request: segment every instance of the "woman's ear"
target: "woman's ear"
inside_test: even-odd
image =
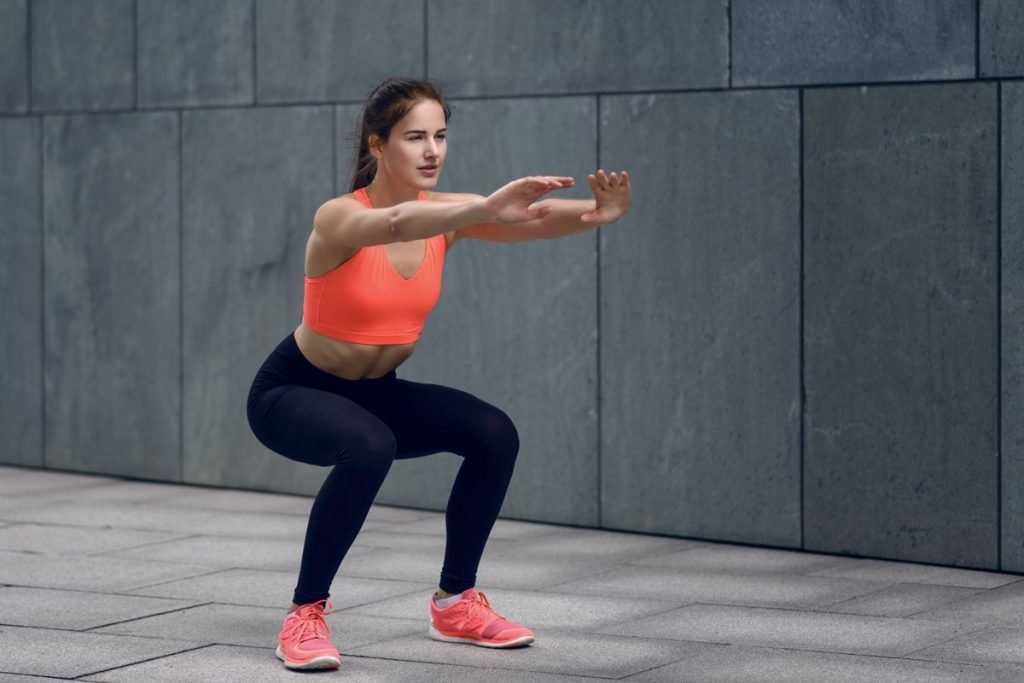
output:
[[[368,146],[371,153],[374,157],[379,159],[382,153],[381,147],[383,142],[378,134],[370,134],[368,141]]]

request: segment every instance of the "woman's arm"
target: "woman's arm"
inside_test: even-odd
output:
[[[435,236],[459,227],[484,222],[506,223],[527,221],[543,216],[548,210],[540,205],[533,206],[540,197],[552,190],[572,186],[572,178],[540,176],[516,179],[485,198],[477,196],[470,200],[456,203],[411,201],[380,209],[368,208],[353,198],[346,196],[330,200],[319,208],[314,218],[314,231],[324,243],[334,246],[359,247],[398,242],[406,242]]]
[[[516,223],[504,224],[488,221],[464,226],[456,230],[452,243],[462,237],[494,242],[517,242],[541,239],[554,239],[571,235],[614,222],[629,210],[631,202],[631,187],[627,172],[606,174],[602,169],[595,174],[588,175],[588,180],[595,198],[590,200],[550,199],[537,205],[547,209],[547,214],[537,219]],[[448,195],[450,201],[470,203],[479,199],[479,194]]]

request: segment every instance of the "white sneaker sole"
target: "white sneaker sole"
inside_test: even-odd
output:
[[[428,634],[430,638],[443,642],[464,643],[475,645],[483,647],[504,649],[524,646],[534,642],[534,636],[523,636],[517,639],[500,643],[491,643],[469,638],[456,637],[443,635],[431,623]]]
[[[286,668],[296,670],[313,670],[334,669],[340,667],[340,659],[330,656],[323,656],[315,658],[307,662],[298,663],[287,660],[282,651],[280,645],[278,645],[275,654],[284,664]]]

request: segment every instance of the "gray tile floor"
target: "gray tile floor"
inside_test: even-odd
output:
[[[339,671],[305,674],[286,671],[272,652],[294,586],[310,498],[133,481],[0,465],[0,681],[73,679],[87,681],[294,681],[299,676],[343,677],[349,681],[587,681],[609,679],[636,681],[1024,681],[1024,576],[768,549],[505,520],[498,520],[479,571],[478,583],[497,611],[534,629],[538,640],[529,647],[504,652],[428,639],[428,601],[439,572],[444,550],[444,519],[441,513],[375,505],[331,589],[335,611],[328,619],[343,660]]]

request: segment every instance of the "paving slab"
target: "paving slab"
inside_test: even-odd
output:
[[[626,621],[677,608],[683,605],[669,601],[640,599],[611,596],[567,595],[536,591],[501,589],[482,589],[493,607],[499,613],[536,631],[548,629],[554,630],[587,632],[615,623]],[[429,596],[414,593],[367,604],[345,610],[342,614],[364,614],[385,617],[410,617],[428,615]]]
[[[488,540],[499,539],[506,540],[538,536],[555,533],[566,528],[558,525],[513,520],[497,519]],[[374,530],[412,534],[423,534],[439,536],[446,536],[445,515],[436,513],[419,520],[410,522],[400,522],[374,527]]]
[[[908,653],[909,657],[920,659],[930,659],[946,661],[990,663],[994,662],[1011,663],[1024,665],[1024,624],[1014,626],[999,626],[978,630],[930,647],[925,648]]]
[[[235,536],[283,537],[287,538],[304,537],[308,517],[304,515],[240,512],[183,508],[143,502],[133,503],[71,502],[58,505],[20,510],[6,510],[0,514],[3,520],[55,524],[169,531],[192,534],[213,534]]]
[[[802,611],[714,605],[691,605],[667,612],[599,629],[599,633],[731,644],[755,645],[797,649],[888,656],[899,656],[949,639],[960,634],[956,626],[919,620],[827,614]]]
[[[83,555],[96,554],[180,538],[181,533],[115,529],[101,529],[24,523],[11,525],[0,530],[0,550],[4,550],[37,553],[48,555]]]
[[[531,673],[526,677],[520,672],[490,670],[485,672],[475,667],[346,655],[342,653],[341,666],[337,671],[304,674],[286,670],[270,648],[254,648],[218,645],[199,649],[89,677],[89,681],[108,683],[134,683],[141,680],[156,683],[179,683],[184,680],[202,680],[209,676],[209,671],[216,671],[216,679],[225,683],[250,683],[254,681],[292,683],[305,676],[319,680],[344,680],[348,683],[378,683],[382,681],[401,683],[419,683],[430,681],[459,683],[480,681],[483,676],[490,683],[504,683],[514,681],[537,681],[541,683],[569,683],[594,679]]]
[[[490,670],[499,669],[608,678],[617,678],[636,673],[680,659],[686,654],[676,643],[666,640],[631,638],[549,631],[538,635],[533,644],[524,647],[505,650],[482,648],[467,644],[440,642],[418,636],[408,636],[354,649],[351,654],[375,657],[400,658],[406,661],[425,661],[446,664],[460,664]]]
[[[280,629],[287,612],[284,607],[272,608],[215,604],[208,604],[185,610],[131,621],[98,629],[93,632],[192,641],[203,644],[215,644],[257,647],[275,647]],[[390,618],[347,612],[329,614],[326,619],[332,631],[332,640],[342,654],[353,648],[379,641],[414,634],[426,637],[429,620],[426,596],[421,596],[422,608],[417,614],[417,618]]]
[[[195,564],[176,564],[149,562],[131,559],[118,559],[98,557],[66,557],[56,561],[52,556],[6,551],[0,551],[0,584],[52,588],[91,590],[106,592],[122,592],[158,582],[174,580],[201,575],[212,571],[211,567]]]
[[[163,562],[188,564],[200,561],[207,566],[222,568],[233,567],[298,572],[303,550],[304,538],[300,536],[292,539],[276,538],[237,538],[210,536],[194,536],[122,551],[107,553],[105,557],[121,557]],[[370,547],[352,547],[345,560],[374,551]]]
[[[7,625],[74,630],[87,630],[130,619],[144,617],[198,605],[197,601],[106,594],[86,591],[75,591],[10,586],[0,588],[0,623]],[[40,605],[59,605],[60,609],[40,609]]]
[[[755,573],[765,572],[808,573],[844,563],[845,558],[828,555],[754,547],[745,547],[703,543],[681,551],[634,560],[628,563],[632,565],[669,567],[691,570],[720,571]]]
[[[502,559],[508,556],[521,556],[525,554],[538,558],[556,558],[562,560],[584,559],[588,561],[606,561],[623,562],[649,556],[661,556],[668,553],[702,547],[702,543],[684,539],[589,529],[564,529],[540,536],[520,538],[516,544],[508,544],[488,555],[496,559]]]
[[[821,576],[880,581],[903,582],[988,589],[1022,581],[1020,576],[994,572],[868,559],[852,559],[840,566],[812,572],[812,576]]]
[[[249,569],[230,569],[179,581],[171,581],[129,591],[130,594],[186,599],[227,604],[269,607],[286,607],[290,605],[297,579],[296,573]],[[336,610],[363,604],[387,597],[415,592],[429,595],[431,590],[436,590],[436,583],[418,583],[392,580],[360,578],[338,575],[330,588],[330,599]]]
[[[48,629],[2,626],[0,630],[0,640],[5,644],[0,653],[0,672],[41,675],[67,678],[81,676],[118,666],[122,666],[186,650],[194,646],[186,642]],[[59,651],[59,656],[54,656],[54,651]]]
[[[1024,583],[1016,582],[1007,585],[974,594],[940,606],[925,610],[913,615],[915,618],[948,621],[983,623],[991,625],[1024,623]]]
[[[40,493],[32,496],[33,507],[38,507],[40,502],[46,506],[71,504],[94,501],[110,503],[142,503],[150,504],[157,501],[166,502],[172,501],[177,497],[185,495],[194,490],[192,486],[154,482],[113,479],[106,479],[103,483],[77,489],[62,489]]]
[[[820,609],[826,612],[874,616],[907,617],[984,592],[978,589],[907,583],[900,583],[889,586],[870,594],[839,602]]]
[[[1019,681],[1024,675],[1024,668],[1010,665],[983,665],[923,662],[889,657],[864,656],[753,647],[692,644],[692,649],[684,659],[622,680],[650,683],[677,683],[681,681],[744,683],[763,683],[767,681],[785,681],[789,683],[863,683],[881,681],[898,681],[902,683],[960,683],[964,682],[989,683]]]
[[[728,573],[723,571],[699,570],[687,571],[664,567],[630,565],[604,572],[592,577],[546,586],[544,590],[564,593],[603,594],[655,599],[659,598],[684,603],[700,602],[730,605],[813,609],[874,592],[887,584],[875,582],[779,574]]]
[[[111,478],[103,476],[27,468],[0,466],[0,495],[5,497],[12,496],[27,496],[31,494],[64,490],[83,490],[85,487],[110,484]]]

